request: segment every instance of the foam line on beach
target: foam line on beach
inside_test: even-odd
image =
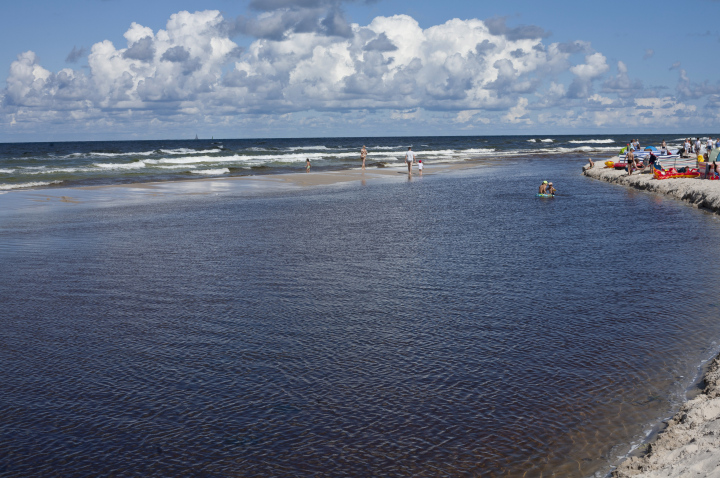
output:
[[[626,171],[607,168],[598,160],[592,168],[584,167],[584,174],[589,177],[633,188],[662,194],[685,201],[696,207],[706,209],[720,214],[720,181],[715,181],[686,178],[680,178],[661,180],[654,179],[652,175],[637,173],[629,176]]]

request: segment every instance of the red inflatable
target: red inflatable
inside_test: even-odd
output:
[[[689,169],[684,172],[678,172],[675,168],[671,168],[667,170],[662,170],[654,169],[653,173],[654,177],[658,180],[676,178],[696,178],[700,177],[701,173],[696,169]]]

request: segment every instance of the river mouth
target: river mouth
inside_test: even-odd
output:
[[[248,197],[223,188],[218,195],[192,195],[99,207],[86,200],[28,214],[4,212],[0,256],[3,334],[0,339],[0,361],[4,384],[0,393],[0,469],[12,475],[183,474],[262,476],[429,476],[446,475],[517,476],[601,476],[680,403],[700,364],[716,348],[718,301],[710,296],[686,292],[719,279],[714,246],[720,238],[718,218],[672,200],[593,181],[579,174],[580,157],[559,160],[535,159],[438,175],[265,192]],[[534,197],[538,185],[549,178],[560,193],[551,201]]]

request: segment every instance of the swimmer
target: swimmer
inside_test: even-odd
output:
[[[548,181],[543,181],[539,188],[539,194],[547,194],[547,189]]]

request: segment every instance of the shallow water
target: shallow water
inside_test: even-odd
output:
[[[246,195],[191,196],[122,207],[95,206],[89,203],[3,216],[0,232],[0,371],[0,473],[9,475],[316,476],[600,476],[648,429],[670,413],[720,336],[717,298],[695,291],[720,279],[715,246],[720,238],[718,218],[671,200],[590,180],[579,174],[580,161],[562,160],[540,160],[406,180]],[[562,195],[548,201],[534,197],[535,186],[545,178],[553,180]]]

